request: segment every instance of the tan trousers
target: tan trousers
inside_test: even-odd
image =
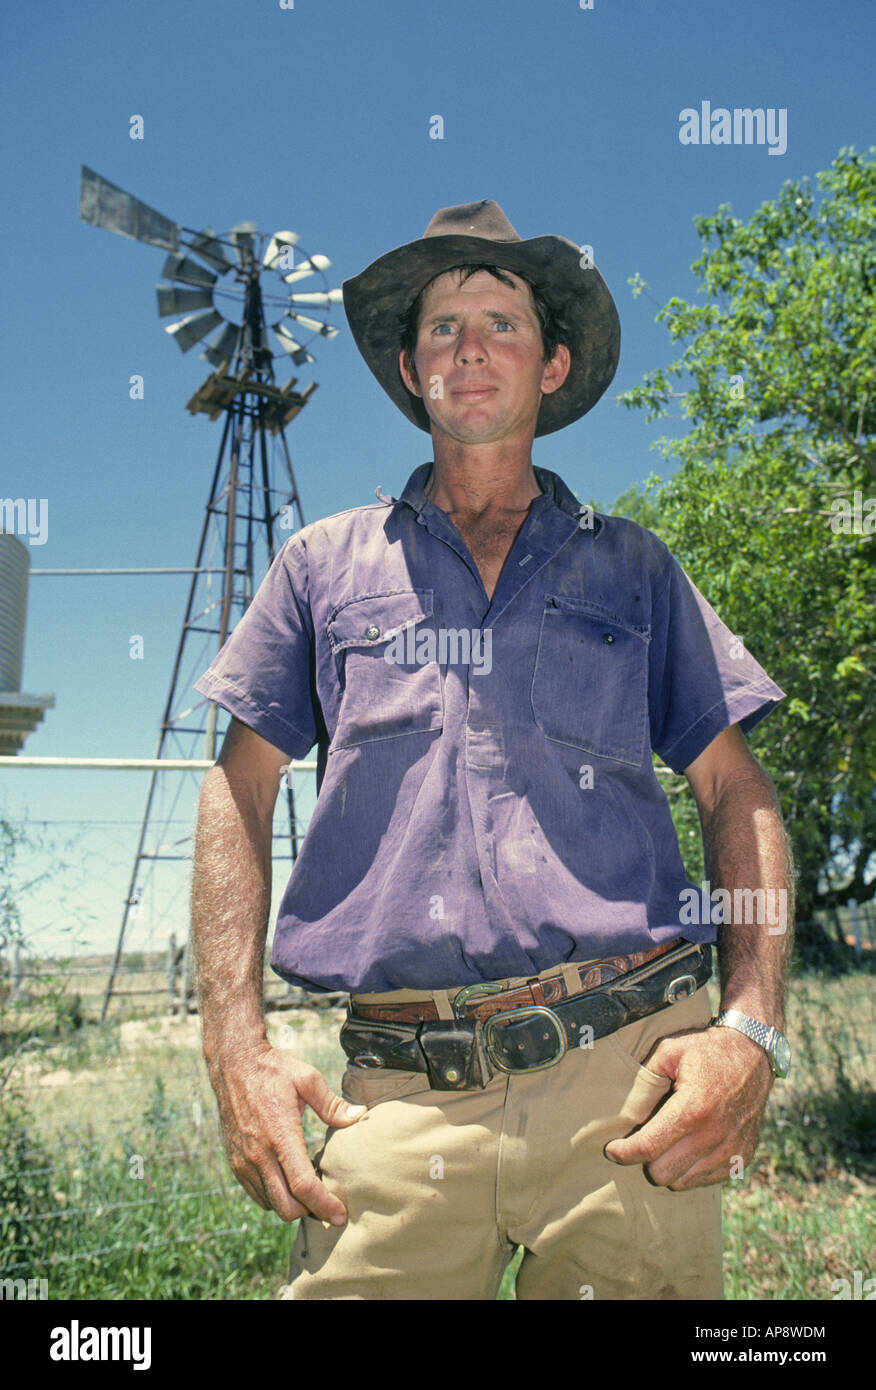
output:
[[[341,1091],[350,1102],[367,1104],[368,1112],[352,1127],[329,1130],[315,1165],[324,1185],[343,1200],[349,1216],[344,1227],[333,1227],[310,1215],[300,1221],[283,1298],[298,1300],[495,1300],[504,1270],[519,1244],[526,1248],[516,1279],[517,1300],[661,1300],[722,1298],[721,1186],[677,1192],[651,1184],[640,1166],[615,1165],[602,1154],[605,1144],[642,1126],[671,1088],[669,1081],[640,1066],[653,1044],[666,1034],[705,1026],[711,1014],[705,987],[692,996],[587,1047],[572,1048],[553,1068],[524,1075],[497,1074],[483,1091],[441,1092],[430,1089],[426,1074],[347,1066]],[[355,996],[370,1001],[437,996],[397,990],[389,995]]]

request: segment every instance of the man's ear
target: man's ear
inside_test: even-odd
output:
[[[420,387],[415,368],[407,350],[402,348],[399,357],[399,368],[402,379],[407,388],[415,395],[422,397],[423,393]]]
[[[568,347],[561,343],[557,348],[553,358],[545,365],[541,389],[544,394],[550,394],[557,390],[566,381],[571,365],[571,356]]]

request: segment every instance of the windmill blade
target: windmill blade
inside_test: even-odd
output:
[[[179,245],[179,225],[107,180],[86,166],[81,166],[80,219],[116,233],[176,252]]]
[[[272,327],[282,347],[290,356],[295,365],[303,365],[316,360],[291,334],[281,322]]]
[[[211,287],[217,282],[218,277],[204,267],[182,254],[168,256],[161,273],[165,279],[205,288]]]
[[[231,229],[229,235],[235,249],[240,267],[244,267],[248,261],[253,260],[255,255],[254,242],[256,227],[253,222],[242,222]]]
[[[183,352],[187,352],[209,332],[223,322],[222,316],[215,309],[205,314],[189,316],[172,325],[168,325],[165,331],[173,336]]]
[[[297,245],[299,238],[298,234],[291,231],[278,231],[271,237],[263,257],[262,264],[265,269],[272,269],[276,261],[280,259],[289,249]]]
[[[158,301],[158,313],[161,317],[173,314],[184,313],[193,310],[213,307],[212,291],[204,289],[181,290],[170,286],[156,285]]]
[[[306,328],[327,338],[333,338],[339,331],[337,327],[295,312],[289,310],[287,316]]]
[[[216,238],[212,227],[206,227],[201,233],[193,234],[189,243],[190,248],[204,260],[215,267],[222,274],[234,268],[233,262],[227,258],[222,243]]]
[[[331,267],[331,262],[329,258],[320,254],[314,254],[305,261],[301,262],[299,266],[288,274],[282,277],[286,283],[294,283],[318,271],[324,271]]]
[[[237,353],[240,329],[237,325],[226,323],[222,331],[200,355],[202,359],[217,367],[221,366],[222,362],[227,360],[232,366]]]
[[[317,307],[327,308],[334,304],[342,303],[342,292],[339,288],[327,292],[295,293],[289,296],[290,303],[294,305],[311,305]]]

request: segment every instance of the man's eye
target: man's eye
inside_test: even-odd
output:
[[[509,328],[513,329],[513,325],[509,321],[501,320],[494,321],[497,328],[502,325]]]
[[[440,333],[442,329],[447,329],[452,331],[453,325],[448,322],[437,324],[433,332]]]

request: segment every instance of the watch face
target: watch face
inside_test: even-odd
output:
[[[776,1065],[779,1076],[783,1078],[787,1076],[790,1070],[791,1058],[791,1051],[789,1043],[785,1037],[781,1036],[775,1044],[774,1053]]]

